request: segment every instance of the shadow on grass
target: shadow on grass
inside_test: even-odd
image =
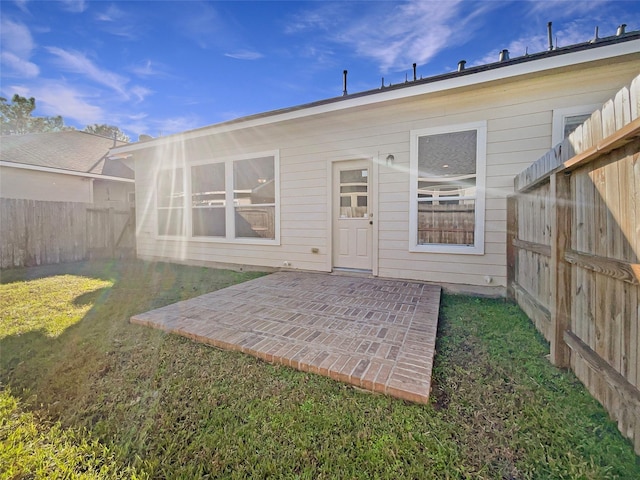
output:
[[[108,294],[112,287],[104,287],[82,294],[78,296],[73,300],[72,304],[76,306],[82,306],[93,305],[104,302]]]
[[[38,417],[61,421],[63,427],[88,431],[94,438],[125,454],[126,462],[133,460],[126,446],[127,439],[113,433],[130,428],[129,437],[133,438],[139,425],[108,419],[118,409],[134,409],[159,369],[158,354],[167,340],[172,345],[176,340],[162,333],[130,324],[129,317],[138,313],[257,277],[260,273],[241,273],[138,261],[125,263],[114,262],[86,262],[2,271],[2,284],[7,284],[63,275],[77,276],[111,281],[113,286],[79,294],[69,302],[77,307],[91,306],[81,318],[56,336],[48,335],[45,329],[33,330],[0,338],[0,387],[10,389],[12,395],[19,400],[23,408],[37,412]],[[22,315],[29,315],[28,308]],[[38,303],[32,297],[29,302]]]
[[[526,316],[515,304],[500,299],[482,299],[453,295],[443,295],[436,348],[438,352],[434,362],[432,400],[434,406],[445,418],[460,425],[457,433],[461,442],[466,445],[466,454],[478,461],[484,461],[491,472],[504,478],[558,478],[566,475],[552,463],[566,462],[573,478],[640,478],[640,458],[634,456],[631,443],[622,437],[604,409],[589,393],[573,373],[555,368],[548,362],[549,345]],[[538,461],[536,470],[528,471],[522,467],[524,456]],[[589,461],[603,469],[597,474],[589,471]],[[502,438],[500,445],[487,448],[496,438]]]
[[[111,261],[98,262],[84,262],[2,271],[2,284],[63,275],[69,275],[106,280],[113,283],[111,287],[99,288],[76,296],[71,303],[75,306],[91,306],[82,319],[71,325],[55,338],[48,336],[45,330],[33,331],[0,339],[0,375],[4,382],[18,388],[13,391],[33,390],[39,398],[55,403],[43,387],[43,378],[54,374],[54,382],[61,379],[55,375],[77,377],[79,373],[75,368],[79,368],[85,375],[91,376],[91,368],[99,368],[100,360],[116,348],[141,340],[141,328],[129,324],[130,317],[138,313],[189,298],[259,276],[261,273],[239,273],[230,271],[203,269],[170,264],[133,261],[122,263]],[[142,330],[142,337],[148,336],[148,330]],[[77,367],[69,369],[69,363]]]
[[[120,264],[114,261],[105,261],[91,262],[83,261],[81,262],[76,262],[11,269],[0,270],[0,284],[6,284],[15,282],[32,280],[60,275],[76,275],[94,278],[104,280],[113,281],[118,273],[122,270]]]

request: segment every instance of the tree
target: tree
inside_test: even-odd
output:
[[[32,114],[36,107],[36,101],[34,97],[28,98],[15,94],[9,104],[5,97],[0,97],[0,133],[3,135],[19,135],[29,133],[38,133],[68,130],[73,128],[65,126],[62,116],[46,117],[34,117]]]
[[[130,139],[119,127],[105,124],[94,124],[92,125],[87,125],[84,130],[86,132],[107,137],[111,138],[115,138],[120,141],[126,142],[130,142]]]

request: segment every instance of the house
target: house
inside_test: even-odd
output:
[[[458,290],[504,295],[506,283],[506,197],[513,192],[514,176],[560,141],[572,125],[576,125],[640,73],[640,32],[625,32],[622,27],[615,36],[509,59],[504,50],[496,63],[467,68],[462,61],[457,71],[389,86],[353,94],[346,94],[336,98],[255,115],[113,149],[112,156],[132,158],[136,177],[137,249],[138,257],[193,264],[262,268],[287,268],[321,272],[341,271],[366,272],[375,276],[436,282]]]
[[[1,136],[0,140],[0,197],[7,198],[47,201],[80,202],[99,204],[105,206],[119,206],[128,205],[133,202],[134,188],[134,172],[119,159],[108,159],[109,149],[115,145],[113,139],[85,132],[72,130],[68,131]],[[125,144],[125,142],[116,142],[116,146]]]

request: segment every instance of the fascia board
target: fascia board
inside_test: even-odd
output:
[[[118,177],[80,172],[56,168],[17,163],[4,161],[0,161],[0,166],[4,167],[22,169],[27,170],[61,174],[81,177],[115,181],[126,183],[135,183],[135,179],[130,179]]]

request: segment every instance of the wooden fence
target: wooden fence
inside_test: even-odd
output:
[[[475,230],[475,203],[461,203],[465,201],[452,200],[446,203],[441,200],[439,204],[423,203],[418,203],[418,244],[442,244],[473,245]]]
[[[509,292],[550,343],[552,363],[560,367],[570,367],[589,390],[606,408],[623,434],[634,442],[636,452],[640,455],[640,261],[640,75],[561,143],[515,178],[515,194],[508,199],[508,230],[507,253]]]
[[[125,210],[106,207],[101,208],[91,204],[68,202],[51,202],[2,198],[0,202],[0,268],[7,268],[62,263],[97,258],[116,258],[135,256],[135,215],[133,210]]]

